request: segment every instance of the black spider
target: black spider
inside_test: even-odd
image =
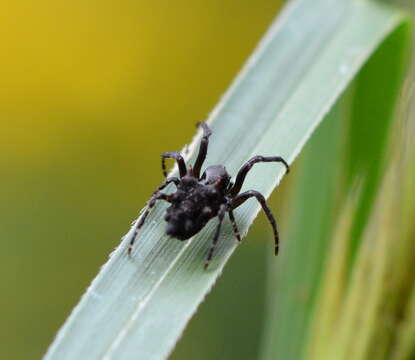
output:
[[[164,200],[172,204],[167,209],[164,219],[167,223],[166,234],[174,238],[181,240],[189,239],[201,230],[209,220],[217,216],[219,221],[205,265],[205,270],[211,261],[220,233],[221,225],[225,214],[227,211],[236,237],[240,242],[241,238],[234,217],[233,210],[245,202],[248,198],[254,197],[259,201],[273,229],[275,241],[275,255],[278,254],[279,237],[276,222],[267,204],[263,195],[256,191],[250,190],[239,194],[247,173],[256,162],[281,162],[286,168],[286,173],[290,172],[289,167],[285,160],[278,156],[273,157],[255,156],[245,163],[239,171],[234,184],[230,181],[231,179],[224,166],[220,165],[208,166],[200,178],[200,171],[207,154],[208,140],[212,130],[204,122],[198,123],[203,129],[203,134],[198,155],[193,168],[187,165],[179,152],[166,152],[161,155],[163,174],[167,179],[153,194],[147,204],[147,208],[137,223],[127,252],[130,255],[139,229],[142,227],[151,209],[155,204],[157,200]],[[180,178],[175,177],[167,178],[165,160],[170,158],[176,160],[178,165]],[[177,191],[171,194],[165,194],[160,191],[170,183],[175,183]]]

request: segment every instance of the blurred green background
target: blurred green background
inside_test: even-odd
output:
[[[281,2],[276,0],[240,1],[231,0],[155,1],[81,1],[63,2],[22,0],[0,3],[0,109],[2,118],[0,132],[0,228],[2,249],[0,253],[1,294],[0,359],[40,359],[55,334],[112,250],[119,242],[153,190],[162,180],[159,155],[163,151],[180,150],[195,132],[195,123],[205,118],[240,68],[280,8]],[[257,352],[264,300],[265,255],[273,251],[267,227],[257,226],[264,220],[261,216],[244,244],[236,252],[219,283],[190,324],[173,355],[172,359],[253,359]]]

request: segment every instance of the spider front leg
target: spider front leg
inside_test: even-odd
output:
[[[202,165],[206,158],[208,147],[209,141],[209,137],[212,133],[210,129],[205,122],[201,122],[197,124],[197,125],[202,127],[203,131],[203,135],[201,141],[198,155],[193,168],[194,177],[199,178]]]
[[[219,210],[218,215],[219,222],[217,226],[215,234],[206,260],[204,267],[206,270],[209,265],[213,256],[215,248],[216,248],[220,233],[221,227],[223,220],[227,207],[225,204],[222,204]]]
[[[247,200],[252,197],[255,197],[261,205],[272,227],[274,235],[275,243],[275,255],[277,255],[279,250],[279,236],[276,222],[274,217],[266,202],[264,196],[260,193],[254,190],[250,190],[242,193],[238,195],[232,200],[231,204],[231,208],[234,209],[243,204]]]
[[[254,164],[261,162],[282,162],[286,169],[286,173],[290,172],[289,171],[289,166],[285,160],[281,157],[277,156],[273,157],[266,157],[258,155],[259,156],[255,156],[249,160],[242,166],[237,175],[234,186],[230,189],[229,194],[232,197],[236,196],[241,189],[244,181],[247,174]]]
[[[146,210],[140,218],[135,226],[135,230],[133,235],[130,241],[128,249],[128,255],[131,255],[132,249],[132,248],[137,237],[138,232],[139,230],[143,225],[152,208],[153,208],[157,201],[158,200],[163,200],[169,202],[170,202],[170,195],[165,194],[158,191],[156,191],[152,196],[149,201],[148,201]],[[174,182],[175,178],[171,178],[169,182]],[[161,186],[165,186],[168,184],[164,184]]]
[[[184,177],[187,173],[186,163],[185,162],[182,156],[179,152],[166,152],[161,155],[162,167],[163,174],[166,178],[167,176],[167,172],[165,162],[166,159],[175,159],[177,162],[179,169],[179,171],[180,177]]]
[[[163,184],[161,184],[153,194],[153,195],[160,191],[164,189],[168,184],[173,183],[177,186],[180,182],[180,180],[176,177],[170,177],[172,178],[167,178]]]

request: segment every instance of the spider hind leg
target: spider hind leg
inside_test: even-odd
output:
[[[231,204],[231,208],[234,209],[238,207],[244,203],[247,199],[254,197],[257,199],[266,215],[272,227],[274,235],[275,247],[275,255],[277,255],[279,250],[279,235],[276,221],[270,209],[267,204],[265,199],[263,195],[257,191],[251,190],[242,193],[238,195],[232,200]]]

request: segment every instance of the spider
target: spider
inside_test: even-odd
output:
[[[161,155],[163,173],[166,179],[156,190],[147,203],[147,208],[136,224],[135,229],[128,248],[128,254],[130,255],[139,230],[143,225],[150,211],[158,200],[164,200],[171,204],[166,210],[164,219],[167,223],[166,234],[182,241],[189,239],[196,234],[214,217],[218,217],[218,223],[214,237],[203,268],[207,269],[212,258],[219,238],[221,227],[225,213],[228,213],[236,238],[240,243],[241,237],[235,219],[233,211],[251,197],[255,197],[262,207],[272,227],[275,241],[275,255],[278,255],[279,237],[276,222],[269,208],[263,195],[257,191],[251,190],[240,193],[245,177],[254,164],[261,162],[280,162],[286,167],[286,173],[289,173],[289,166],[283,158],[278,156],[267,157],[263,156],[254,156],[241,167],[235,179],[235,183],[231,183],[231,178],[223,165],[215,165],[207,167],[201,177],[200,174],[202,166],[206,158],[211,131],[206,123],[200,121],[197,125],[202,127],[203,131],[199,152],[193,167],[187,165],[179,152],[166,152]],[[177,163],[180,177],[168,177],[165,163],[166,159],[174,159]],[[169,183],[174,183],[178,190],[170,195],[161,192]]]

